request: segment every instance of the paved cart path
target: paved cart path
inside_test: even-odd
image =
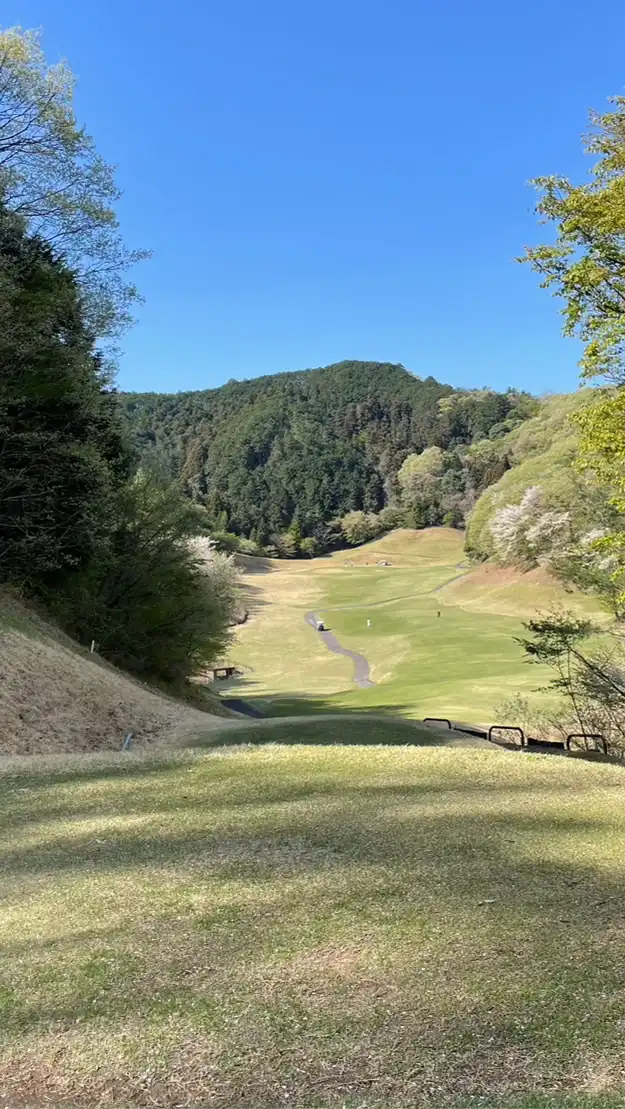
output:
[[[355,684],[363,688],[375,685],[370,679],[370,664],[364,656],[341,646],[336,637],[331,631],[323,631],[317,633],[323,640],[326,646],[331,652],[351,658],[354,663],[354,675],[353,680]],[[319,617],[313,612],[307,612],[305,618],[307,623],[316,629]]]

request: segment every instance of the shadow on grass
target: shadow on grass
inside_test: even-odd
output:
[[[242,764],[236,757],[197,762],[179,760],[151,765],[142,762],[110,768],[82,768],[33,777],[25,773],[0,783],[0,833],[7,834],[7,846],[0,850],[0,863],[7,874],[98,866],[113,870],[175,852],[179,838],[167,829],[163,834],[139,838],[125,829],[111,830],[106,839],[87,831],[83,837],[49,836],[45,843],[27,851],[12,850],[8,837],[20,828],[70,821],[107,821],[129,817],[151,817],[155,823],[176,816],[208,822],[189,850],[213,843],[209,822],[225,813],[306,804],[382,805],[392,803],[412,805],[458,795],[480,805],[504,789],[511,797],[517,794],[560,795],[561,787],[557,781],[495,780],[485,771],[484,780],[458,775],[435,781],[428,773],[421,782],[350,785],[343,776],[320,764],[304,782],[297,771],[281,765],[278,774],[253,761]],[[567,796],[587,793],[588,784],[582,775],[567,784]],[[618,782],[601,785],[604,790],[623,788]],[[191,771],[199,776],[187,786],[185,775]],[[71,794],[63,789],[60,797],[57,787],[73,786]],[[111,787],[111,795],[99,792],[98,787]]]
[[[286,695],[266,695],[257,692],[257,684],[251,671],[245,675],[220,684],[216,689],[225,698],[241,698],[263,716],[269,718],[284,716],[313,715],[339,713],[352,716],[366,714],[379,714],[393,716],[402,719],[414,719],[414,704],[399,704],[394,700],[378,703],[384,696],[383,688],[374,686],[376,699],[374,703],[345,706],[341,700],[347,694],[355,694],[366,698],[368,690],[359,690],[353,683],[348,683],[345,689],[335,694],[321,695],[290,693]]]
[[[573,1094],[560,1093],[556,1094],[539,1094],[526,1097],[515,1095],[511,1097],[499,1098],[495,1101],[490,1098],[472,1098],[454,1103],[449,1109],[622,1109],[625,1104],[625,1100],[622,1094],[598,1094],[580,1093]],[[344,1109],[350,1109],[348,1102]]]
[[[338,713],[323,717],[305,717],[295,720],[279,717],[259,719],[249,725],[230,730],[211,731],[189,740],[186,745],[193,748],[219,748],[246,744],[257,745],[275,744],[325,746],[444,746],[450,744],[468,747],[472,747],[472,739],[456,732],[431,729],[421,723],[400,718],[365,716],[361,714]]]
[[[96,1035],[101,1022],[130,1017],[135,1023],[184,1014],[192,1036],[233,1026],[233,1049],[240,1062],[247,1097],[235,1090],[231,1104],[269,1105],[267,1089],[250,1099],[249,1068],[242,1065],[259,1048],[274,1053],[280,1079],[291,1090],[314,1083],[329,1106],[336,1093],[368,1095],[365,1104],[375,1106],[375,1092],[386,1093],[386,1106],[451,1105],[453,1092],[481,1090],[481,1099],[461,1104],[500,1109],[565,1109],[566,1100],[496,1098],[490,1104],[483,1093],[521,1083],[527,1071],[557,1081],[582,1044],[597,1053],[620,1049],[622,970],[621,947],[604,942],[622,931],[622,880],[578,861],[519,856],[508,845],[557,835],[599,840],[610,833],[609,824],[598,819],[523,812],[521,800],[511,812],[490,811],[474,797],[475,783],[466,783],[467,813],[418,804],[446,782],[400,787],[364,783],[350,786],[294,774],[290,789],[272,779],[278,768],[249,767],[246,785],[254,811],[215,827],[218,809],[237,807],[237,799],[224,797],[238,782],[234,768],[218,807],[206,795],[205,826],[191,831],[164,823],[160,834],[132,827],[123,835],[58,836],[39,848],[17,848],[5,855],[5,885],[18,875],[54,883],[87,867],[104,881],[108,872],[134,871],[138,893],[150,889],[152,930],[146,929],[140,908],[134,923],[74,932],[44,943],[5,936],[5,953],[20,968],[26,958],[58,960],[58,976],[34,1001],[17,990],[3,996],[3,1026],[10,1037],[44,1027]],[[419,962],[373,962],[347,980],[326,975],[324,1009],[315,1008],[316,965],[327,945],[352,946],[365,938],[388,953],[388,943],[407,944]],[[314,961],[304,977],[273,978],[278,953],[288,961],[307,951]],[[197,891],[217,881],[230,891],[225,904]],[[110,805],[141,812],[140,798],[111,794]],[[184,766],[179,781],[163,781],[185,811]],[[600,1109],[610,1100],[572,1100],[570,1109]],[[267,1025],[246,1024],[250,1004],[267,1017]],[[458,1002],[438,1009],[436,984]],[[161,1104],[176,1105],[175,1073]],[[294,1018],[294,997],[309,1015],[303,1025]],[[440,1102],[425,1101],[432,1083],[440,1094]],[[490,782],[491,798],[510,787]],[[268,994],[259,987],[263,974],[273,982]],[[507,982],[503,997],[492,983],[499,977]],[[127,950],[129,930],[136,932],[134,953]],[[460,930],[445,939],[452,920]],[[584,959],[579,958],[580,937],[584,937]]]
[[[256,613],[269,604],[264,598],[263,590],[249,580],[246,574],[240,583],[239,588],[243,602],[243,606],[248,613],[248,617],[252,618]]]
[[[245,581],[249,576],[269,574],[276,571],[277,567],[272,562],[269,558],[261,556],[252,556],[243,554],[239,552],[235,552],[232,557],[234,562],[238,569],[242,571]]]
[[[466,766],[438,778],[427,768],[421,782],[350,782],[349,774],[359,775],[358,765],[318,764],[312,776],[296,766],[225,759],[147,767],[137,763],[130,776],[122,771],[83,772],[34,780],[35,803],[27,796],[11,797],[1,789],[5,830],[61,820],[79,828],[82,820],[102,820],[103,831],[47,835],[44,843],[12,847],[9,840],[1,853],[3,875],[40,873],[97,867],[110,871],[161,860],[163,865],[210,853],[223,835],[212,827],[214,820],[241,819],[240,809],[253,827],[257,822],[261,842],[267,815],[281,829],[279,839],[304,834],[308,843],[340,842],[350,855],[377,864],[396,855],[398,841],[407,837],[415,823],[437,828],[437,843],[447,843],[446,859],[457,858],[481,848],[481,807],[499,794],[560,796],[563,788],[560,781],[498,778],[497,767],[486,767],[482,776],[468,777]],[[606,823],[589,815],[581,819],[560,815],[555,825],[552,816],[503,812],[489,815],[490,829],[512,829],[524,833],[551,828],[560,835],[581,831],[600,838]],[[443,799],[478,809],[476,817],[447,815]],[[346,809],[339,829],[325,824],[326,818],[301,809],[312,803],[321,815]],[[243,851],[253,832],[247,828],[244,834],[228,834],[228,847]],[[174,814],[198,824],[192,834],[180,833],[170,825]],[[376,836],[361,848],[359,836],[373,816],[376,822]],[[588,792],[582,774],[576,782],[566,782],[567,797]],[[398,818],[397,806],[407,806],[408,824],[390,830]],[[153,817],[147,825],[123,826],[124,817]],[[72,782],[77,791],[59,798],[54,787]],[[111,790],[104,796],[94,795],[89,787],[100,783]],[[420,813],[419,806],[435,800],[441,809]],[[619,783],[601,783],[605,789],[623,790]],[[123,824],[118,828],[105,826],[118,818]],[[380,772],[393,772],[391,765]],[[502,760],[514,757],[503,753]]]

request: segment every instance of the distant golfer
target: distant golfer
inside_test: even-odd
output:
[[[367,628],[371,628],[371,620],[369,619],[367,619]]]

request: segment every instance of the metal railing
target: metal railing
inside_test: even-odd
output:
[[[460,733],[483,738],[494,744],[503,745],[503,736],[501,743],[496,737],[496,733],[513,734],[518,737],[519,742],[504,744],[519,749],[540,748],[546,752],[550,750],[556,751],[571,752],[571,745],[574,740],[582,740],[586,743],[586,751],[594,749],[587,746],[589,740],[595,744],[594,750],[600,750],[604,755],[608,755],[608,745],[603,735],[599,733],[570,733],[564,741],[552,739],[538,738],[526,735],[523,729],[518,726],[494,724],[485,729],[456,723],[447,718],[429,718],[424,718],[423,724],[444,725],[449,729]]]
[[[488,730],[487,737],[490,742],[497,742],[497,740],[493,738],[493,733],[498,732],[515,733],[520,736],[520,743],[514,745],[517,746],[524,747],[526,744],[526,739],[523,729],[517,726],[497,725],[491,725]]]
[[[581,739],[585,741],[591,740],[599,743],[602,753],[606,755],[608,754],[608,747],[605,738],[599,733],[570,733],[565,740],[565,749],[570,752],[571,748],[571,741],[575,739]],[[588,746],[584,749],[588,750]]]
[[[488,734],[486,730],[468,725],[453,724],[453,730],[469,735],[486,739],[488,738]]]

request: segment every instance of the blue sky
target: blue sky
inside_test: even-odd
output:
[[[587,0],[436,0],[177,0],[4,0],[3,25],[42,26],[48,59],[66,56],[79,79],[77,109],[105,157],[119,166],[122,226],[129,245],[152,247],[155,256],[135,273],[145,299],[134,330],[123,338],[119,384],[126,389],[178,390],[214,386],[224,381],[352,358],[399,361],[418,374],[465,386],[524,387],[538,392],[576,387],[577,344],[561,339],[558,307],[527,268],[513,264],[523,245],[540,239],[527,180],[540,173],[561,172],[578,177],[586,170],[579,141],[589,106],[600,107],[625,87],[625,7],[621,0],[603,0],[599,22]]]

